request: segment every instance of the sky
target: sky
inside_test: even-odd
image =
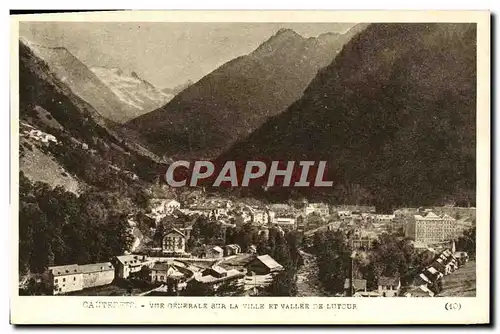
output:
[[[20,35],[32,42],[47,46],[64,46],[88,66],[118,67],[128,72],[135,71],[140,76],[160,88],[173,87],[191,80],[196,81],[231,59],[250,53],[273,35],[281,28],[290,28],[304,37],[313,37],[326,32],[344,33],[355,23],[211,23],[116,22],[23,22],[20,25]]]

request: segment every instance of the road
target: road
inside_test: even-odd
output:
[[[332,296],[332,295],[323,290],[319,281],[318,274],[318,269],[315,255],[306,252],[300,249],[300,253],[304,260],[304,264],[299,268],[297,275],[297,285],[298,291],[297,296],[301,297],[310,296],[314,296],[318,297],[323,296]]]

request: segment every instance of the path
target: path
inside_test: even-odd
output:
[[[300,249],[300,253],[303,258],[304,263],[299,269],[297,276],[297,285],[298,291],[297,296],[301,297],[309,296],[313,296],[317,297],[322,296],[332,296],[322,289],[319,281],[318,274],[318,269],[315,255],[306,252]]]

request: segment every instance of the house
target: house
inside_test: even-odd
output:
[[[357,292],[367,292],[367,280],[361,279],[353,279],[353,284],[352,288],[353,288],[352,294],[354,294]],[[349,293],[350,285],[350,279],[346,277],[344,284],[344,295],[347,296],[351,295],[351,293]]]
[[[224,254],[224,250],[220,247],[219,246],[215,246],[208,249],[207,249],[206,253],[206,257],[209,258],[222,258]]]
[[[258,275],[266,275],[272,273],[278,272],[284,270],[283,266],[278,263],[270,256],[266,254],[267,255],[258,256],[247,265],[248,272],[252,272]]]
[[[147,266],[145,267],[151,268],[154,264],[154,260],[149,258],[144,255],[136,255],[130,254],[132,255],[126,255],[116,256],[113,260],[113,265],[114,263],[116,277],[123,279],[127,279],[130,275],[141,271],[142,267]]]
[[[180,209],[180,203],[174,199],[156,198],[150,200],[152,214],[155,215],[165,215],[173,212],[176,210]]]
[[[48,268],[48,274],[46,278],[49,287],[54,295],[61,294],[74,291],[78,291],[83,289],[83,278],[77,264],[72,264],[68,265],[58,266],[53,266]]]
[[[310,203],[304,208],[304,212],[306,216],[313,213],[317,213],[318,215],[325,216],[329,215],[330,211],[328,205],[323,203]]]
[[[202,271],[202,276],[205,276],[210,275],[216,278],[220,278],[227,277],[227,270],[217,265],[215,265]]]
[[[113,266],[109,261],[104,263],[100,263],[80,265],[75,264],[60,266],[53,266],[48,268],[48,272],[44,275],[48,286],[54,295],[62,294],[75,291],[79,291],[88,288],[110,284],[115,279],[115,270]]]
[[[395,218],[395,215],[393,214],[376,214],[374,215],[373,216],[373,220],[378,223],[388,223],[392,222]]]
[[[239,245],[235,244],[229,244],[231,245],[227,245],[224,247],[225,253],[225,255],[228,256],[235,255],[241,253],[241,248]]]
[[[398,296],[401,285],[399,277],[385,277],[383,276],[378,278],[378,293],[383,297],[396,297]]]
[[[162,252],[169,254],[184,254],[186,245],[186,235],[177,229],[173,228],[164,235],[162,242]]]
[[[245,273],[240,271],[236,269],[230,269],[226,271],[222,268],[218,267],[222,270],[214,269],[213,267],[201,272],[195,273],[194,278],[188,282],[189,285],[198,284],[205,284],[209,285],[215,289],[217,289],[224,283],[229,281],[238,286],[243,286],[244,282]],[[214,273],[217,276],[213,276]]]
[[[294,218],[282,217],[276,217],[272,223],[282,228],[289,229],[295,229],[295,220]]]
[[[107,285],[112,283],[115,277],[115,269],[111,262],[106,262],[102,263],[97,263],[93,264],[79,265],[79,269],[82,275],[82,289],[93,287]]]
[[[151,272],[150,276],[151,278],[151,282],[166,282],[170,279],[175,280],[180,280],[186,276],[175,266],[169,262],[160,262],[162,263],[157,263],[151,268]]]
[[[258,253],[257,252],[257,249],[255,245],[250,245],[247,250],[247,253],[254,254]]]
[[[337,214],[339,218],[350,218],[352,216],[352,212],[350,211],[338,211]]]

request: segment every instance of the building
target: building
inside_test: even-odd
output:
[[[180,209],[181,204],[177,201],[175,199],[155,198],[150,200],[153,215],[165,215],[173,212],[176,210]]]
[[[231,245],[227,245],[224,247],[225,255],[227,256],[236,255],[240,253],[241,253],[241,248],[239,245],[235,244],[229,244]]]
[[[367,292],[367,280],[361,279],[353,279],[352,294],[354,294],[358,292]],[[344,284],[344,296],[350,296],[351,294],[349,293],[350,285],[350,279],[346,277]]]
[[[257,252],[257,247],[254,245],[249,245],[247,251],[247,253],[252,254],[256,254]]]
[[[337,214],[339,218],[350,218],[352,216],[352,212],[350,211],[342,210],[344,211],[338,211]]]
[[[244,281],[245,273],[240,271],[236,269],[230,269],[226,271],[223,267],[216,266],[215,267],[209,268],[201,272],[195,272],[194,279],[188,282],[188,284],[206,284],[211,286],[212,288],[217,289],[225,282],[230,282],[236,286],[244,286]]]
[[[328,205],[323,203],[310,203],[304,208],[304,212],[306,216],[312,213],[315,213],[322,216],[326,216],[329,215],[330,211]]]
[[[205,276],[210,275],[216,278],[220,278],[227,277],[228,272],[227,271],[227,270],[220,266],[216,265],[213,266],[202,271],[202,276]]]
[[[276,217],[272,223],[282,228],[289,229],[295,229],[296,225],[296,222],[294,218],[280,217]]]
[[[258,256],[247,265],[248,272],[252,272],[258,275],[265,275],[281,271],[284,269],[283,266],[276,262],[273,258],[266,254],[264,255]]]
[[[463,234],[463,233],[466,228],[463,224],[457,224],[457,220],[446,214],[439,216],[430,211],[425,216],[419,215],[414,215],[412,219],[408,222],[405,235],[417,242],[429,245],[451,240],[456,238]]]
[[[207,249],[206,253],[206,257],[209,258],[222,258],[224,255],[224,251],[221,247],[217,246],[215,246],[208,249]]]
[[[74,291],[78,291],[83,289],[83,278],[81,273],[77,264],[70,264],[72,265],[54,266],[48,268],[48,272],[46,277],[46,281],[49,287],[54,295],[62,294]]]
[[[176,228],[173,228],[164,235],[162,242],[162,252],[168,254],[184,254],[186,245],[186,235]]]
[[[378,293],[383,297],[396,297],[399,295],[399,291],[401,287],[400,279],[397,277],[383,277],[383,276],[378,278]]]
[[[132,274],[140,272],[144,266],[151,268],[154,264],[154,260],[151,259],[144,255],[134,255],[126,255],[116,256],[113,260],[115,271],[116,277],[123,279],[127,279]]]
[[[393,214],[374,214],[373,216],[373,220],[378,223],[388,223],[392,222],[395,218],[395,215]]]
[[[171,263],[166,262],[155,263],[151,270],[150,278],[151,276],[151,282],[166,282],[170,279],[179,280],[185,277],[184,273],[183,273]]]
[[[62,294],[85,289],[95,287],[111,284],[115,277],[115,270],[113,266],[109,261],[104,263],[99,263],[82,265],[74,264],[62,266],[57,266],[49,267],[45,278],[48,285],[54,295]]]
[[[115,277],[115,269],[111,262],[106,262],[102,263],[90,264],[83,265],[79,265],[80,272],[82,273],[82,289],[93,287],[107,285],[112,283]]]

